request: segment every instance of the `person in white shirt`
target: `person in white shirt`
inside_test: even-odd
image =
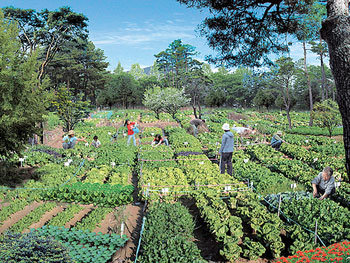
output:
[[[91,142],[90,146],[95,146],[93,147],[97,148],[101,146],[101,142],[98,140],[98,136],[95,135],[92,142]]]

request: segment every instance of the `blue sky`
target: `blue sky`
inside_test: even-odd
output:
[[[94,43],[96,47],[102,49],[110,64],[109,69],[113,71],[119,60],[124,68],[128,70],[132,64],[138,63],[143,67],[152,65],[155,59],[154,55],[166,49],[171,42],[176,39],[181,39],[185,43],[195,46],[200,53],[197,58],[202,61],[206,55],[213,53],[206,43],[205,39],[199,36],[197,32],[197,25],[209,14],[206,12],[202,12],[196,9],[189,9],[184,6],[179,4],[176,0],[73,0],[69,1],[57,0],[0,0],[0,7],[11,6],[20,8],[41,10],[45,8],[53,10],[63,6],[70,6],[73,11],[84,14],[89,20],[89,26],[90,38]],[[302,50],[301,45],[294,45],[291,50],[291,56],[295,59],[302,58]],[[319,64],[314,55],[310,54],[310,62]]]

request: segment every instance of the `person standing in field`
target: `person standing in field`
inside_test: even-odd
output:
[[[133,139],[133,143],[135,147],[136,145],[136,141],[134,129],[136,124],[136,122],[132,122],[128,119],[127,119],[124,124],[125,127],[126,125],[128,132],[128,138],[127,145],[131,144],[130,143],[131,138]]]
[[[226,123],[222,126],[223,131],[224,129],[224,135],[223,133],[221,147],[219,151],[219,155],[221,155],[220,162],[220,171],[222,174],[225,173],[226,166],[227,168],[227,173],[232,176],[232,156],[234,149],[234,136],[232,132],[231,133],[229,125],[230,124]]]

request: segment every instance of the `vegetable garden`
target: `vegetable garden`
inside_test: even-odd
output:
[[[189,134],[191,111],[183,111],[176,116],[178,126],[169,114],[160,114],[160,121],[173,123],[170,125],[160,125],[152,112],[138,110],[96,112],[75,127],[76,134],[91,141],[96,133],[103,145],[99,148],[92,148],[80,143],[73,149],[66,150],[40,145],[30,147],[20,156],[14,156],[8,161],[18,166],[36,167],[30,179],[8,182],[1,177],[0,200],[0,255],[9,262],[20,262],[20,253],[4,253],[20,245],[18,234],[49,238],[68,249],[68,255],[73,262],[208,262],[246,262],[259,259],[263,262],[348,262],[350,255],[349,247],[350,231],[349,213],[350,187],[345,170],[344,147],[341,141],[324,136],[320,128],[307,128],[308,113],[291,113],[298,126],[289,131],[287,119],[278,112],[266,114],[248,111],[241,112],[246,118],[237,121],[229,118],[232,110],[215,110],[205,115],[209,132],[200,133],[197,138]],[[220,174],[217,153],[220,146],[222,133],[221,126],[225,122],[239,126],[246,125],[255,128],[256,133],[244,138],[235,133],[236,147],[233,157],[233,176]],[[330,199],[321,201],[312,197],[311,181],[327,164],[333,168],[337,184],[336,194]],[[140,140],[137,147],[126,145],[125,129],[120,125],[126,117],[141,124]],[[285,142],[278,152],[268,145],[271,135],[278,130],[285,130]],[[155,134],[161,134],[169,139],[170,146],[150,147]],[[217,248],[216,252],[208,246],[203,248],[199,233],[207,232],[213,242],[210,246]],[[206,253],[205,248],[213,252],[210,256]],[[61,262],[70,262],[62,256]],[[335,134],[343,133],[339,127]],[[117,126],[118,134],[113,140]]]

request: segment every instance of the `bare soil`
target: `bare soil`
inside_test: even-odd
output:
[[[50,211],[46,212],[42,217],[39,222],[37,222],[33,224],[27,229],[22,232],[23,233],[31,232],[30,231],[30,229],[35,228],[35,229],[40,228],[43,226],[50,220],[59,213],[63,211],[64,210],[64,206],[56,206],[55,208]]]
[[[121,218],[120,215],[118,219],[117,223],[118,227],[122,223],[118,221],[123,220],[125,225],[124,233],[129,239],[124,247],[116,252],[113,257],[112,260],[113,263],[123,263],[130,262],[131,257],[136,254],[136,249],[138,244],[139,236],[142,220],[142,210],[140,206],[130,204],[125,207],[125,209],[123,212],[124,215]]]
[[[54,129],[55,130],[48,131],[44,131],[44,145],[45,145],[56,148],[62,148],[62,137],[64,134],[62,127],[63,126],[59,126]]]
[[[93,232],[97,233],[100,232],[103,234],[106,234],[112,231],[110,230],[113,229],[115,227],[116,223],[116,219],[114,214],[114,210],[113,212],[109,213],[104,220],[100,223],[98,227],[95,228]]]
[[[147,127],[157,127],[163,129],[168,126],[177,127],[180,125],[176,122],[170,122],[156,121],[158,122],[144,123],[139,123],[139,127],[142,129],[146,128]]]
[[[6,220],[0,228],[0,233],[2,233],[20,220],[25,216],[28,214],[43,203],[44,202],[33,202],[33,203],[25,207],[24,209],[13,214],[12,214],[10,218]]]
[[[233,113],[229,113],[228,116],[228,118],[235,121],[244,120],[248,119],[249,118],[245,115],[236,113],[231,112]]]
[[[0,212],[2,208],[7,206],[11,204],[7,202],[6,203],[0,203]],[[0,200],[0,202],[2,202],[2,200]]]
[[[73,218],[68,222],[66,223],[64,227],[67,228],[69,228],[73,226],[83,218],[86,214],[90,212],[93,207],[93,205],[80,205],[87,208],[85,208],[85,209],[76,214],[74,218]]]

